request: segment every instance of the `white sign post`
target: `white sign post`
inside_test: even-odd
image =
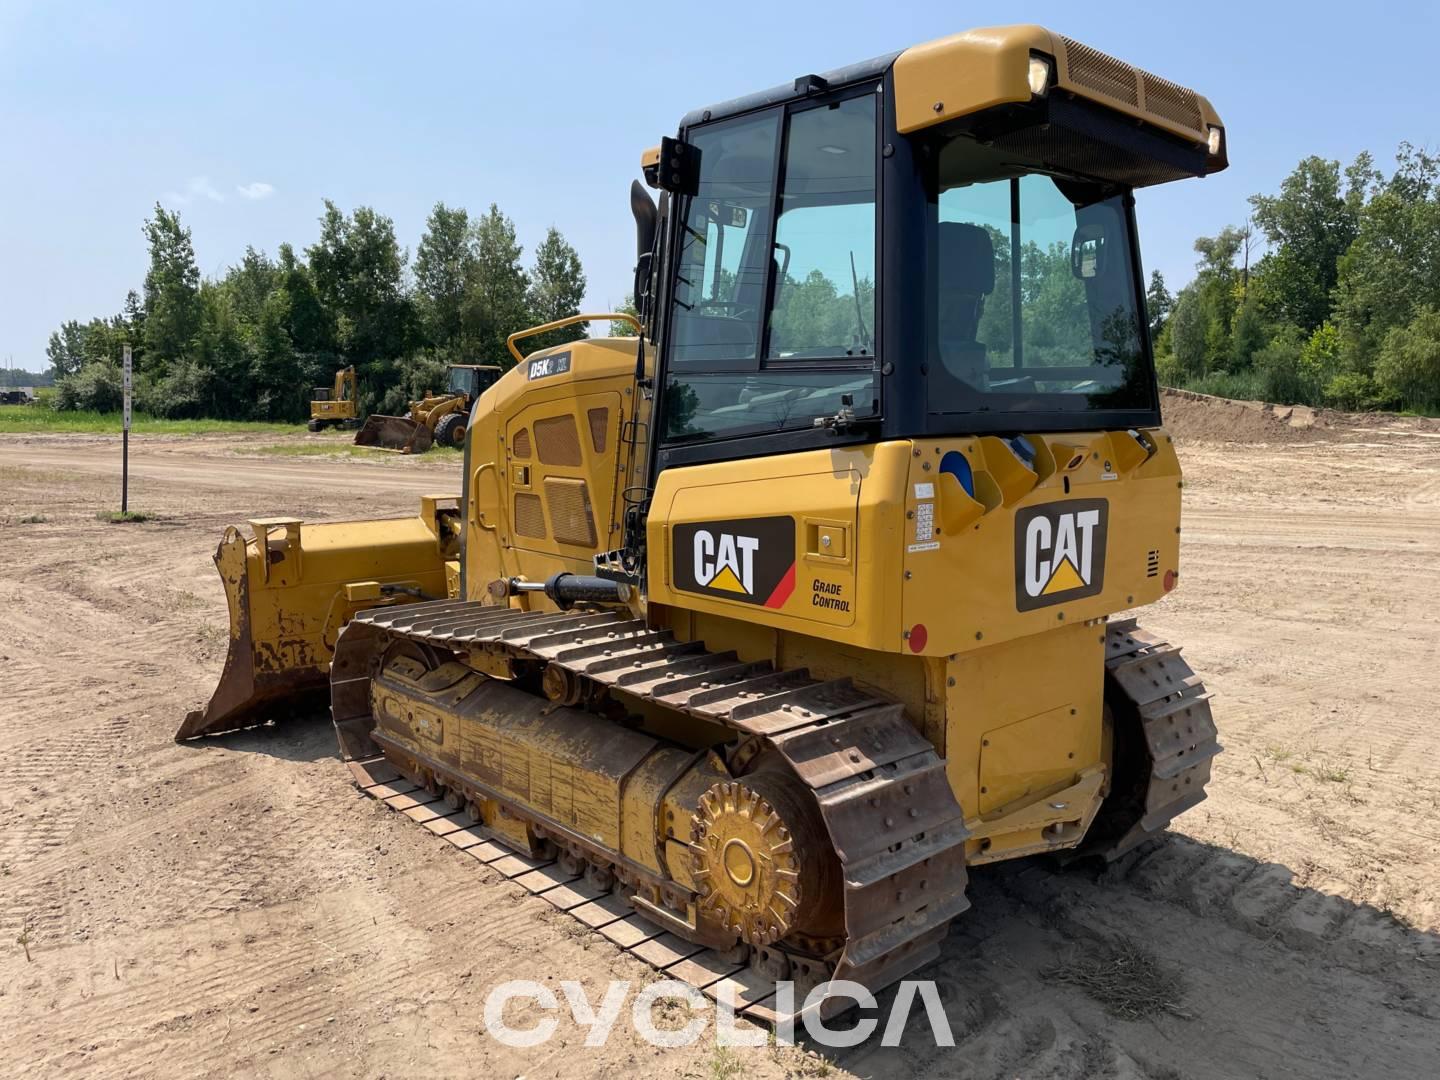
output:
[[[126,343],[123,347],[123,421],[122,444],[122,494],[121,513],[123,517],[128,511],[128,440],[131,424],[132,358],[132,347]]]

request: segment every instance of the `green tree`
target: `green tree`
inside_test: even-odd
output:
[[[1302,332],[1294,326],[1285,326],[1253,356],[1253,365],[1261,380],[1261,395],[1265,400],[1280,403],[1299,403],[1311,401],[1312,390],[1301,372],[1300,357],[1304,342]]]
[[[168,211],[157,202],[153,216],[145,221],[143,231],[149,245],[150,263],[143,285],[145,345],[150,367],[160,371],[166,363],[187,354],[201,323],[200,276],[189,229],[182,226],[178,212]]]
[[[467,294],[477,275],[476,240],[466,209],[448,207],[442,202],[437,202],[427,220],[426,229],[417,248],[414,268],[418,314],[427,340],[442,349],[454,351],[458,360],[465,343],[465,307]]]
[[[587,280],[578,254],[553,225],[536,249],[530,279],[528,298],[529,317],[538,325],[580,314],[587,286]],[[552,330],[527,341],[526,350],[546,348],[585,338],[589,323],[578,323],[568,327]]]
[[[497,362],[507,368],[514,364],[505,343],[509,334],[527,328],[532,324],[528,304],[529,280],[521,264],[523,250],[517,239],[513,222],[492,203],[487,213],[475,222],[476,273],[466,298],[465,320],[479,359],[485,362]]]
[[[1374,365],[1389,331],[1409,324],[1419,308],[1440,296],[1440,165],[1440,160],[1403,143],[1397,155],[1397,171],[1379,185],[1360,213],[1358,233],[1340,263],[1335,302],[1335,320],[1343,336],[1348,365],[1354,370],[1367,370]]]
[[[1362,200],[1369,156],[1362,155],[1343,175],[1357,191],[1346,189],[1339,161],[1312,156],[1302,160],[1283,182],[1277,195],[1254,195],[1250,199],[1254,220],[1273,247],[1264,268],[1268,296],[1273,300],[1275,317],[1310,333],[1330,314],[1330,295],[1338,281],[1338,264],[1358,233],[1358,207]]]
[[[297,352],[308,362],[312,360],[326,366],[334,366],[336,346],[335,341],[336,332],[334,315],[321,298],[309,267],[296,257],[290,244],[281,244],[278,253],[279,282],[276,289],[285,295],[286,330]]]
[[[1204,375],[1207,369],[1206,360],[1206,342],[1207,320],[1199,290],[1193,284],[1181,290],[1178,296],[1167,327],[1172,352],[1179,370],[1187,381]]]
[[[238,316],[244,322],[252,326],[260,322],[262,310],[272,291],[278,286],[281,275],[280,268],[263,253],[247,245],[240,264],[229,269],[224,280],[226,286],[230,291]]]
[[[77,373],[84,364],[84,349],[85,327],[77,320],[68,320],[59,329],[51,334],[46,352],[51,374],[57,379]]]
[[[1254,354],[1268,341],[1267,328],[1261,315],[1258,302],[1252,297],[1244,301],[1236,311],[1231,329],[1231,356],[1229,370],[1240,371],[1250,368]]]
[[[370,393],[380,395],[398,380],[398,362],[413,338],[414,312],[410,297],[403,288],[407,257],[398,244],[392,220],[367,207],[359,207],[347,217],[330,201],[326,199],[319,240],[306,251],[317,296],[333,315],[337,348],[345,361],[354,364],[370,385]]]
[[[290,295],[284,288],[276,288],[267,295],[251,335],[251,377],[255,388],[254,415],[257,419],[300,420],[308,383],[307,374],[289,332],[291,322]]]
[[[609,325],[608,336],[617,337],[634,336],[636,332],[630,324],[622,321],[612,321]],[[617,313],[627,313],[638,318],[640,314],[638,307],[635,302],[633,294],[627,293],[621,303],[612,309]]]
[[[1195,360],[1188,352],[1196,340],[1203,340],[1200,373],[1229,370],[1234,358],[1232,325],[1239,302],[1240,284],[1234,261],[1245,243],[1245,231],[1228,225],[1217,236],[1197,238],[1193,246],[1200,257],[1195,280],[1188,286],[1198,307],[1190,316],[1198,321],[1194,326],[1187,327],[1186,344],[1187,355],[1182,355],[1177,336],[1176,355],[1186,372],[1193,372]],[[1174,317],[1179,315],[1179,301]]]
[[[238,418],[253,416],[254,390],[250,355],[234,301],[229,291],[218,284],[207,281],[201,285],[199,296],[201,315],[192,350],[187,358],[205,372],[207,393],[196,404],[197,412],[185,414]],[[172,373],[172,393],[193,374],[188,365],[178,365]]]
[[[1390,396],[1412,409],[1440,407],[1440,312],[1433,306],[1425,306],[1406,326],[1394,328],[1387,334],[1375,366],[1375,377],[1381,388]]]

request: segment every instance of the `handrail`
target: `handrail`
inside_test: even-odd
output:
[[[518,363],[523,362],[525,357],[516,347],[515,342],[521,339],[581,322],[598,321],[625,321],[630,323],[638,333],[644,332],[642,325],[637,317],[628,313],[606,313],[604,314],[579,314],[550,322],[511,334],[507,338],[507,347]]]

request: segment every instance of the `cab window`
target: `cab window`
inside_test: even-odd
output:
[[[874,363],[876,328],[876,102],[868,92],[840,100],[800,106],[783,115],[779,109],[695,131],[690,138],[701,150],[700,192],[691,202],[681,237],[664,411],[667,439],[689,441],[807,427],[844,409],[862,418],[879,412]]]

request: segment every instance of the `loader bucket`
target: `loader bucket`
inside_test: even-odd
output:
[[[454,511],[441,506],[456,500],[443,496],[422,497],[421,513],[413,518],[310,524],[287,518],[253,520],[249,538],[234,526],[227,528],[214,556],[226,594],[230,622],[228,650],[220,680],[206,708],[189,713],[175,735],[177,741],[244,728],[322,708],[327,699],[330,662],[340,630],[359,609],[447,597],[447,560],[455,557]]]
[[[367,418],[363,427],[356,434],[354,445],[390,450],[406,453],[423,453],[433,445],[433,434],[427,426],[404,416],[372,415]]]

